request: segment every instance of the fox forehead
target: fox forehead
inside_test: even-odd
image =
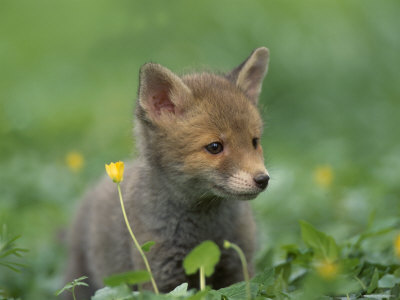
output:
[[[206,122],[212,131],[216,130],[225,135],[227,131],[232,132],[241,132],[244,130],[251,132],[251,134],[261,135],[262,128],[263,124],[257,108],[249,100],[242,91],[226,78],[215,74],[204,73],[187,75],[182,78],[186,85],[191,89],[193,97],[193,102],[189,114],[194,122],[196,119],[204,124]]]

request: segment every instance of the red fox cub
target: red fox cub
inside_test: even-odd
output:
[[[198,287],[198,276],[187,276],[182,265],[183,260],[190,250],[205,240],[212,240],[220,246],[222,254],[213,276],[206,283],[217,289],[243,280],[240,261],[234,251],[222,249],[223,240],[229,240],[242,248],[250,265],[253,257],[255,226],[248,200],[254,198],[268,186],[269,175],[264,165],[263,153],[260,141],[263,126],[257,106],[263,79],[267,71],[269,51],[263,47],[254,50],[244,62],[227,74],[196,73],[179,76],[159,64],[147,63],[140,69],[140,83],[135,113],[136,119],[135,130],[139,152],[138,158],[127,167],[121,187],[129,221],[139,242],[155,241],[155,245],[147,255],[156,281],[161,292],[169,292],[181,283],[188,282],[190,287]],[[145,268],[139,252],[135,249],[125,225],[115,184],[108,178],[104,178],[95,188],[88,193],[78,210],[70,235],[70,257],[67,281],[87,275],[90,287],[78,289],[79,299],[89,298],[92,293],[103,286],[103,278],[116,273]]]

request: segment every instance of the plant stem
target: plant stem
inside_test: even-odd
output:
[[[159,291],[157,287],[156,283],[152,274],[150,266],[146,257],[131,228],[125,211],[122,195],[120,185],[120,183],[117,183],[117,185],[120,201],[123,214],[127,228],[132,238],[137,249],[141,255],[145,264],[146,268],[150,275],[152,285],[154,290],[156,294],[159,294]]]
[[[75,285],[74,287],[73,285],[72,290],[73,299],[76,300],[75,291],[74,293],[75,289]]]
[[[246,281],[246,289],[247,299],[251,300],[251,294],[249,277],[248,270],[247,262],[244,254],[240,247],[233,243],[230,243],[230,247],[232,247],[238,254],[240,258],[242,265],[243,272],[245,283]]]
[[[363,290],[367,290],[367,286],[363,283],[363,281],[356,276],[353,277],[358,281],[361,286]]]
[[[205,273],[204,268],[202,265],[200,268],[200,290],[203,291],[205,290]]]

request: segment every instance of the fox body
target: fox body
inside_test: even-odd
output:
[[[190,287],[198,287],[198,276],[186,276],[182,265],[183,259],[195,246],[205,240],[212,240],[221,246],[222,256],[214,274],[207,282],[215,288],[221,288],[236,282],[243,280],[240,261],[234,251],[222,249],[223,240],[228,240],[239,245],[243,250],[250,265],[253,255],[255,227],[248,201],[242,201],[254,198],[267,187],[269,177],[264,165],[262,149],[259,142],[262,132],[262,123],[257,107],[258,98],[263,80],[267,70],[269,54],[267,48],[258,48],[240,65],[228,74],[196,73],[179,77],[163,66],[151,62],[141,67],[135,126],[139,156],[133,163],[127,166],[121,188],[129,221],[139,242],[156,241],[147,256],[160,292],[167,292],[184,282],[188,282]],[[104,178],[95,188],[89,191],[79,208],[69,237],[70,255],[67,277],[68,281],[84,275],[88,276],[90,288],[77,288],[80,298],[88,297],[97,289],[103,287],[103,278],[112,274],[137,269],[146,269],[139,253],[135,248],[125,225],[115,185],[109,178]]]

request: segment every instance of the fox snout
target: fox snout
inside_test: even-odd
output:
[[[265,173],[261,173],[261,174],[256,175],[253,179],[255,183],[259,188],[264,190],[268,185],[269,179],[270,179],[269,175]]]
[[[242,199],[252,199],[256,197],[259,193],[263,191],[267,188],[270,177],[267,172],[258,172],[254,175],[242,170],[240,170],[231,175],[228,179],[223,186],[219,185],[219,190],[223,190],[227,196],[233,196],[233,198]]]

